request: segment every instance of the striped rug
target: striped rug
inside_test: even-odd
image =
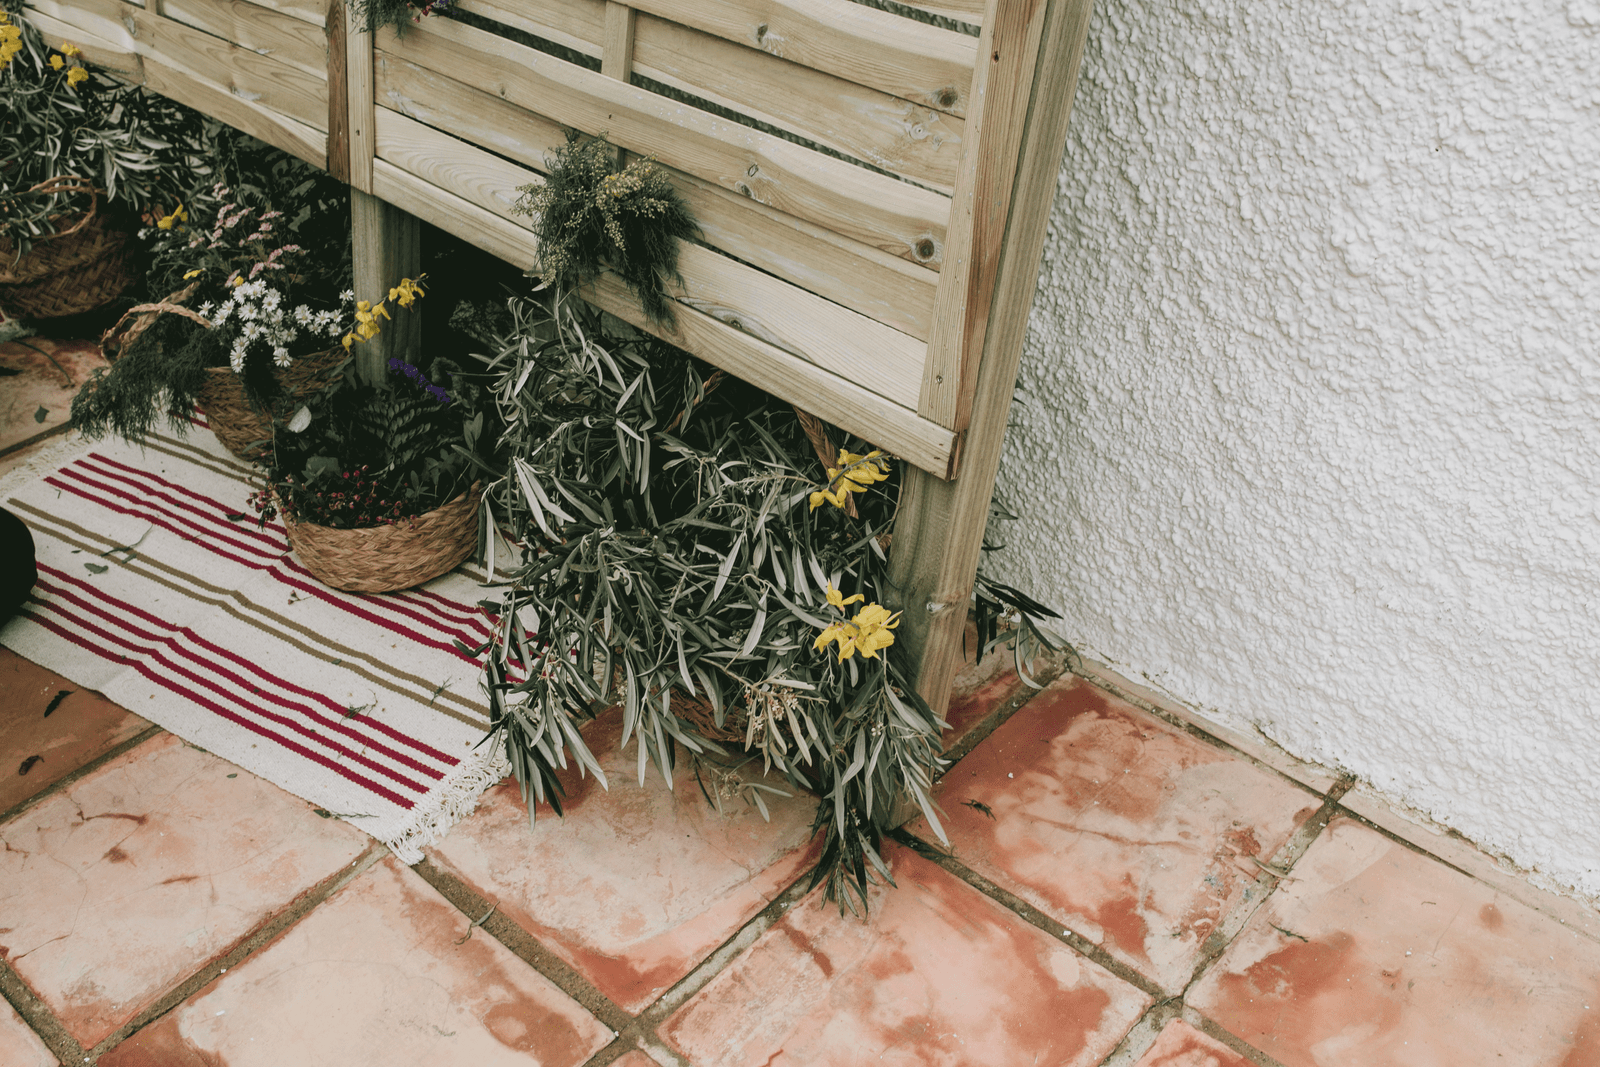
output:
[[[119,441],[66,441],[0,482],[0,500],[31,527],[38,547],[39,580],[31,603],[0,631],[1,643],[204,748],[359,826],[409,862],[473,807],[480,793],[508,772],[503,757],[482,741],[488,726],[478,663],[456,644],[480,645],[492,623],[479,607],[481,574],[466,567],[415,590],[382,595],[344,594],[321,585],[289,554],[281,524],[259,528],[245,501],[251,488],[250,470],[225,452],[201,422],[189,435],[156,435],[142,449]]]

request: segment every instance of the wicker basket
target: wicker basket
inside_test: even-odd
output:
[[[199,395],[199,405],[204,412],[213,432],[226,449],[239,458],[251,462],[258,460],[270,449],[275,421],[273,415],[252,405],[247,398],[240,378],[230,367],[207,368],[205,383]],[[327,387],[341,371],[347,358],[342,349],[335,349],[298,358],[288,369],[275,371],[285,396],[294,399],[307,397]],[[280,412],[279,416],[286,417],[290,412]]]
[[[59,317],[94,310],[116,298],[132,283],[127,267],[126,232],[109,224],[99,209],[99,194],[91,184],[75,178],[56,178],[33,188],[42,193],[87,193],[92,197],[90,208],[72,224],[36,241],[28,253],[17,260],[10,240],[0,238],[0,304],[19,316],[38,319]]]
[[[478,537],[480,485],[476,485],[449,502],[410,521],[398,524],[350,529],[339,529],[284,519],[290,545],[302,563],[316,578],[333,588],[358,592],[388,592],[409,588],[451,571],[474,553]]]

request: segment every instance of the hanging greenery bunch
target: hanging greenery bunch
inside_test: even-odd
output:
[[[80,49],[68,41],[50,47],[31,24],[8,2],[0,34],[0,132],[0,246],[8,250],[8,259],[26,254],[36,239],[53,233],[89,208],[94,201],[75,186],[37,188],[55,178],[74,177],[101,190],[115,206],[136,213],[176,201],[195,177],[209,174],[206,120],[196,112],[136,86],[127,85],[85,64]]]
[[[351,18],[356,25],[363,25],[369,34],[388,26],[401,33],[409,25],[429,16],[447,11],[453,5],[453,0],[347,0]]]
[[[232,367],[252,404],[264,409],[282,400],[281,374],[301,358],[328,351],[341,340],[354,305],[349,279],[348,193],[341,196],[288,166],[276,175],[280,185],[239,190],[218,182],[179,203],[139,233],[150,253],[152,289],[174,289],[109,368],[98,369],[73,402],[73,424],[91,438],[110,433],[132,440],[142,439],[164,421],[183,432],[212,368]],[[329,241],[327,230],[337,219],[337,241]]]
[[[651,321],[670,325],[675,321],[666,292],[667,282],[683,283],[678,271],[678,241],[700,235],[692,214],[664,170],[652,159],[642,157],[618,169],[617,150],[604,137],[584,138],[572,130],[565,145],[547,159],[548,177],[541,183],[520,187],[515,211],[531,217],[538,242],[538,272],[546,283],[564,291],[580,286],[610,268],[628,285]]]
[[[553,313],[513,300],[514,326],[489,361],[506,430],[507,473],[486,491],[487,505],[507,534],[527,548],[510,566],[497,634],[486,649],[495,736],[504,746],[529,804],[561,802],[555,771],[569,760],[605,779],[578,729],[608,703],[623,708],[623,744],[636,743],[640,779],[650,763],[670,782],[682,774],[710,775],[720,794],[729,783],[763,811],[771,781],[731,779],[729,768],[754,758],[788,788],[810,789],[821,797],[815,828],[825,840],[813,884],[826,884],[828,898],[861,905],[875,873],[889,877],[878,850],[898,798],[914,798],[942,837],[928,790],[940,765],[942,721],[911,688],[894,641],[899,616],[885,608],[885,535],[892,517],[896,473],[890,457],[859,443],[839,451],[835,466],[823,471],[793,409],[751,386],[720,375],[678,350],[606,319],[574,299],[557,297]]]

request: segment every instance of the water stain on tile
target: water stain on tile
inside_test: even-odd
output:
[[[1272,854],[1315,809],[1302,791],[1253,765],[1233,758],[1075,677],[1055,682],[979,745],[941,781],[938,791],[957,858],[1093,941],[1168,990],[1182,988],[1209,937],[1258,874],[1252,859]],[[926,823],[917,821],[912,830],[927,835]]]
[[[1600,1067],[1596,1019],[1599,1013],[1600,946],[1529,907],[1347,819],[1336,818],[1189,996],[1188,1004],[1288,1067],[1415,1067],[1420,1063],[1491,1063],[1499,1067]]]
[[[400,901],[399,912],[425,942],[453,946],[453,964],[472,974],[478,989],[495,1001],[480,1017],[487,1031],[508,1049],[573,1063],[581,1062],[591,1051],[592,1034],[586,1037],[561,1009],[566,1005],[526,991],[526,980],[507,969],[514,966],[521,970],[523,965],[487,936],[477,932],[456,946],[469,920],[419,879],[395,877],[393,891]]]
[[[200,1050],[182,1035],[175,1016],[169,1014],[131,1036],[98,1060],[99,1067],[228,1067],[227,1060],[218,1055]]]
[[[1148,1001],[1143,996],[940,869],[895,845],[884,851],[900,888],[873,890],[868,920],[840,916],[835,906],[819,908],[816,894],[799,904],[662,1027],[661,1035],[700,1067],[801,1067],[866,1062],[902,1065],[1015,1063],[1094,1064],[1108,1052]]]
[[[1138,1061],[1136,1067],[1253,1067],[1252,1062],[1243,1055],[1195,1029],[1180,1018],[1167,1024],[1155,1042]]]
[[[644,786],[637,784],[635,753],[619,751],[620,715],[612,712],[586,729],[586,741],[605,767],[611,788],[603,789],[592,775],[580,779],[572,767],[559,773],[568,790],[565,819],[542,812],[531,831],[518,787],[508,779],[482,797],[477,810],[429,853],[433,863],[456,876],[563,959],[625,1010],[638,1012],[689,971],[801,873],[816,854],[809,830],[814,802],[810,797],[768,798],[770,823],[736,797],[721,816],[707,804],[692,775],[678,775],[670,791],[652,769]]]

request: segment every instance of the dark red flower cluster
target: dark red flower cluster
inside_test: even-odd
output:
[[[250,494],[250,503],[261,515],[263,524],[275,516],[280,509],[296,522],[317,524],[343,529],[398,524],[403,521],[414,521],[405,501],[385,499],[378,480],[371,477],[367,465],[344,473],[337,479],[325,478],[309,483],[298,481],[292,474],[276,486]]]

